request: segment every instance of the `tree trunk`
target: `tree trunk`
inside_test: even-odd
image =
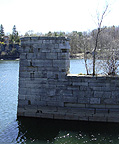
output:
[[[96,40],[95,47],[93,53],[93,77],[95,74],[95,66],[96,56],[96,52],[98,44],[98,39],[100,32],[100,28],[98,28],[98,31],[96,36]]]
[[[87,73],[87,75],[89,75],[87,63],[87,59],[84,58],[86,71]]]
[[[93,76],[95,76],[95,52],[94,50],[93,59]]]

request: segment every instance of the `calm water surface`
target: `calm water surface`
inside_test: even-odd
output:
[[[109,123],[93,123],[85,122],[73,121],[51,120],[44,119],[28,118],[17,118],[17,112],[18,90],[18,82],[19,62],[17,61],[0,61],[0,144],[14,144],[18,143],[22,144],[32,144],[30,143],[39,144],[92,144],[108,144],[112,143],[115,144],[119,144],[119,124]],[[83,68],[84,67],[81,61],[82,60],[71,60],[71,73],[82,73],[86,72],[84,68],[82,72],[81,67]],[[76,63],[80,64],[80,67],[74,66],[78,64]]]

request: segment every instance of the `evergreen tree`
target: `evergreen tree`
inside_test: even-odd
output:
[[[4,28],[2,24],[1,23],[0,30],[0,35],[3,36],[4,36]]]
[[[18,34],[18,30],[17,32],[16,27],[14,24],[12,31],[13,30],[11,35],[10,36],[10,40],[8,41],[12,44],[17,43],[21,42],[20,41]]]
[[[17,33],[16,26],[14,24],[12,31],[13,29],[12,35],[16,36],[18,32]]]
[[[0,30],[0,41],[4,42],[2,41],[4,41],[3,35],[4,37],[4,28],[2,24],[1,23]]]

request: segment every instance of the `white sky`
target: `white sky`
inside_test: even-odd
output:
[[[96,13],[97,9],[101,15],[103,11],[105,4],[105,0],[0,0],[0,24],[3,24],[4,29],[5,33],[9,33],[8,32],[12,33],[12,29],[15,24],[17,29],[17,30],[20,34],[24,34],[26,32],[30,30],[32,30],[35,32],[39,32],[46,33],[50,31],[54,32],[55,31],[63,31],[67,32],[76,31],[87,31],[96,28],[96,23],[95,25],[94,21],[97,22]],[[103,21],[103,25],[110,26],[114,25],[117,26],[119,25],[119,18],[118,13],[119,15],[119,0],[107,0],[110,4],[111,2],[110,8],[111,12],[105,17]]]

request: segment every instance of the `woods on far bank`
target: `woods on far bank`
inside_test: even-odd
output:
[[[19,58],[19,53],[20,41],[20,37],[17,30],[16,31],[16,26],[14,25],[12,30],[12,34],[6,35],[5,36],[4,29],[4,28],[2,24],[1,23],[0,30],[0,59],[14,59]]]

